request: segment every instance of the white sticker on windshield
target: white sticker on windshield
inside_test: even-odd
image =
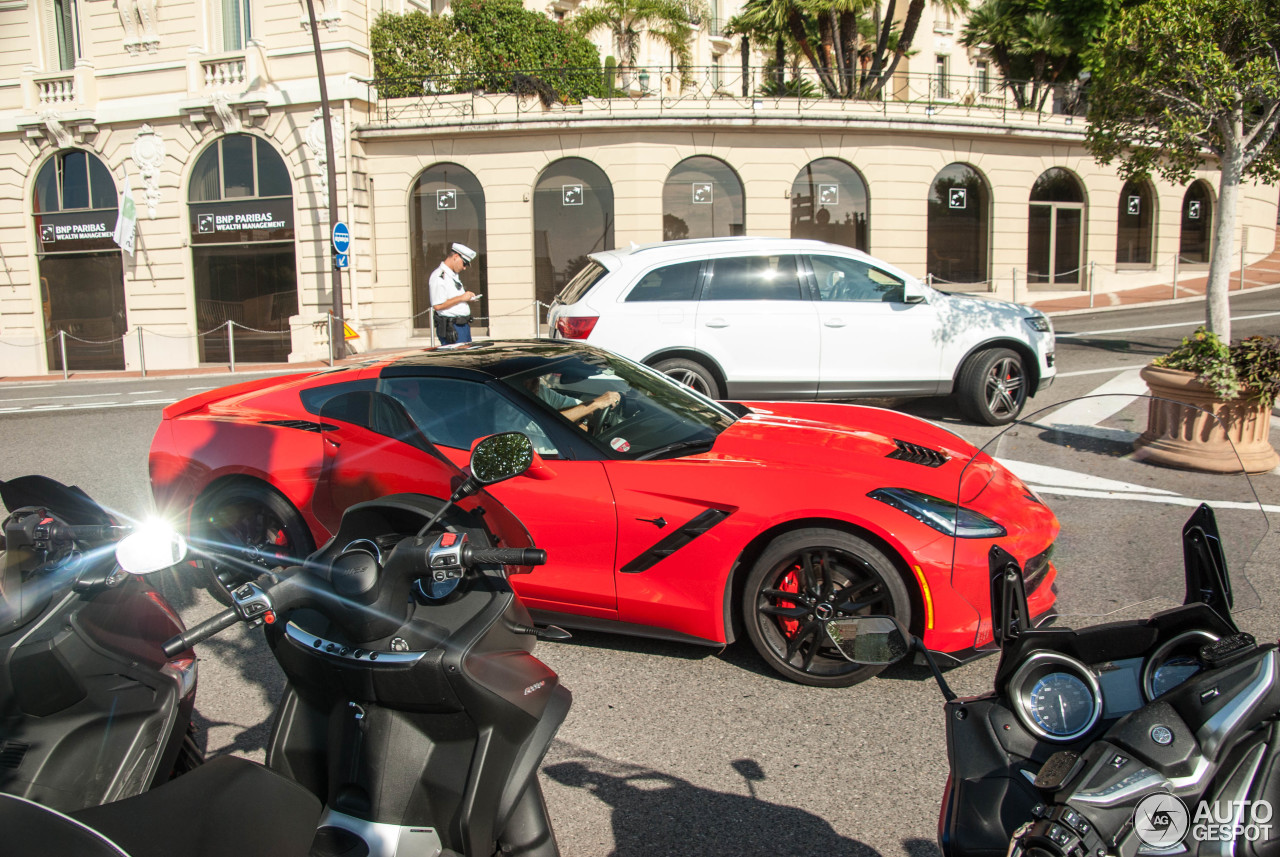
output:
[[[630,449],[630,443],[622,437],[616,437],[610,440],[610,445],[615,451],[626,452]]]

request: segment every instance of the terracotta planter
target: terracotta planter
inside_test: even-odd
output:
[[[1242,398],[1227,402],[1221,400],[1191,372],[1161,368],[1148,365],[1140,373],[1155,398],[1149,402],[1148,428],[1135,442],[1135,458],[1177,468],[1214,472],[1238,472],[1242,463],[1248,473],[1267,472],[1280,465],[1280,457],[1269,443],[1270,411],[1257,400]],[[1211,421],[1204,412],[1215,415],[1220,422]],[[1190,404],[1196,408],[1184,408],[1175,403]]]

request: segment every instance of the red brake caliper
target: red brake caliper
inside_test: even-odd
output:
[[[781,591],[799,593],[799,582],[796,570],[791,570],[781,580],[777,588]],[[798,621],[779,617],[778,622],[785,636],[792,637],[800,627]],[[799,601],[792,601],[794,605],[799,606]]]

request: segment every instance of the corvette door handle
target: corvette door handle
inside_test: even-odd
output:
[[[840,318],[831,318],[824,321],[825,326],[833,328],[841,328],[846,326],[846,322]]]
[[[729,322],[721,318],[714,318],[707,321],[705,326],[712,328],[725,328],[729,326]]]

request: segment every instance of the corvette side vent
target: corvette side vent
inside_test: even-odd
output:
[[[318,433],[324,430],[334,430],[336,426],[323,425],[317,422],[302,420],[262,420],[260,424],[291,428],[309,432]]]
[[[891,453],[887,457],[936,468],[941,466],[949,460],[949,456],[942,452],[920,445],[896,439],[894,441],[897,448]]]
[[[29,747],[29,744],[13,741],[2,741],[0,745],[0,768],[17,769],[20,765]]]

